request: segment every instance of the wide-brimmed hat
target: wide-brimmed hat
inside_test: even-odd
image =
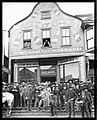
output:
[[[32,87],[32,84],[29,83],[27,86],[28,87]]]

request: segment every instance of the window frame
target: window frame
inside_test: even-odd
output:
[[[30,44],[30,47],[24,47],[24,43],[25,41],[30,42],[31,45],[32,32],[32,29],[28,29],[30,30],[23,30],[23,49],[31,49],[32,48]],[[28,33],[26,32],[30,32],[30,39],[24,39],[24,33]]]
[[[42,38],[41,36],[42,42],[42,48],[47,48],[52,47],[51,44],[51,28],[44,28],[42,29],[41,30],[41,34]],[[43,39],[47,39],[48,38],[43,38],[43,31],[46,31],[49,30],[50,40],[50,46],[48,46],[44,47],[43,44]]]
[[[47,19],[51,19],[51,15],[51,10],[47,10],[45,11],[41,11],[41,20]],[[43,12],[44,14],[49,13],[50,15],[50,16],[46,17],[43,17]]]
[[[86,30],[86,40],[87,50],[89,50],[95,47],[90,47],[89,49],[88,45],[88,41],[90,40],[93,40],[93,35],[91,38],[87,39],[87,33],[89,30],[93,30],[93,27],[92,27]],[[94,33],[93,32],[93,34],[94,34]]]
[[[61,47],[67,46],[71,46],[71,36],[70,27],[72,26],[63,26],[65,27],[61,27]],[[63,36],[62,34],[62,30],[64,29],[66,29],[64,30],[69,29],[69,36]],[[69,44],[63,44],[63,38],[65,38],[68,37],[69,39]]]

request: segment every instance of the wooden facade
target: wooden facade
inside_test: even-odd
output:
[[[83,21],[82,20],[78,18],[63,12],[56,3],[49,2],[47,3],[43,2],[37,4],[29,15],[25,18],[12,26],[9,31],[9,68],[11,71],[11,75],[9,75],[9,82],[14,82],[12,81],[18,82],[18,80],[19,68],[23,67],[37,69],[37,81],[41,83],[41,66],[51,65],[51,66],[55,65],[56,67],[56,74],[55,78],[48,78],[51,79],[55,79],[55,81],[60,82],[61,78],[60,77],[60,66],[63,65],[77,63],[79,76],[78,77],[81,81],[85,81],[86,79],[85,52],[85,45],[84,34],[83,30],[81,26]],[[63,67],[63,79],[64,81],[66,76],[65,73],[65,67]]]

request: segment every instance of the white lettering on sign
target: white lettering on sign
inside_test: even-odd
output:
[[[27,50],[23,51],[24,50],[20,51],[15,51],[11,52],[11,55],[27,55],[32,54],[30,55],[43,54],[47,54],[60,53],[65,53],[70,52],[68,53],[79,52],[83,52],[83,47],[76,47],[72,48],[55,48],[51,49],[53,48],[49,49],[45,49],[33,50],[30,49],[26,51]]]
[[[56,75],[56,71],[54,70],[41,70],[41,76],[46,75]]]

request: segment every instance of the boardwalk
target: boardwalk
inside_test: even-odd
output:
[[[39,117],[46,118],[50,118],[48,117],[53,118],[68,118],[69,117],[68,112],[60,111],[59,110],[56,116],[51,116],[50,111],[51,110],[42,111],[44,110],[36,111],[38,110],[33,110],[28,112],[25,110],[13,110],[11,115],[10,118],[41,118]],[[76,111],[75,118],[82,118],[81,113],[81,112]],[[92,117],[94,117],[94,111],[92,111]]]

